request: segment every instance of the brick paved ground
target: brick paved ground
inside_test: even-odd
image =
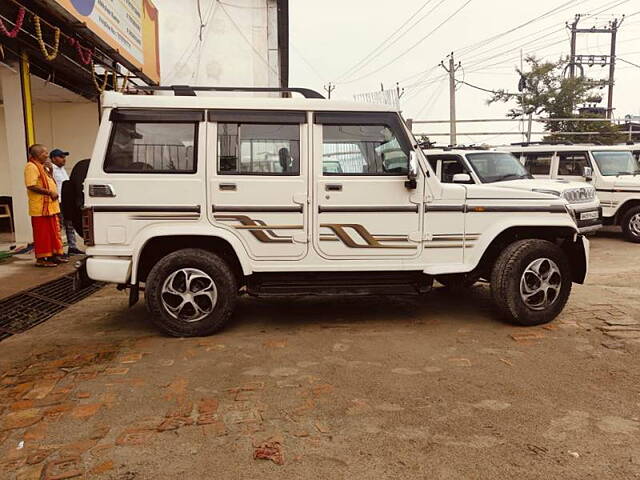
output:
[[[638,261],[640,246],[625,243],[615,234],[603,234],[593,242],[592,276],[588,285],[576,288],[566,312],[550,326],[526,329],[516,328],[495,320],[485,286],[476,287],[461,300],[440,289],[425,299],[243,300],[232,324],[222,334],[202,339],[174,339],[159,335],[147,321],[143,305],[127,310],[125,295],[109,287],[34,329],[0,342],[0,479],[26,479],[325,478],[419,478],[442,479],[479,478],[640,478],[640,309]]]

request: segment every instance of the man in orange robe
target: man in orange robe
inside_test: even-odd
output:
[[[55,181],[46,171],[45,166],[49,153],[46,147],[36,143],[29,148],[29,158],[24,171],[25,183],[27,190],[34,240],[34,246],[37,266],[46,267],[54,267],[68,260],[62,258],[63,248],[59,230],[58,217],[60,210],[58,199],[59,197]]]

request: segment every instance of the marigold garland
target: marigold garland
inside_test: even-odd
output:
[[[98,92],[98,93],[102,94],[105,90],[107,85],[110,72],[106,69],[104,73],[104,78],[102,82],[102,85],[99,84],[96,78],[94,67],[94,63],[92,62],[91,61],[91,65],[92,79],[94,84]]]
[[[40,17],[35,14],[33,18],[37,40],[39,44],[42,53],[46,60],[50,61],[54,60],[57,56],[59,51],[60,31],[59,27],[54,27],[54,44],[53,49],[51,53],[48,52],[43,38],[41,26]]]
[[[5,26],[1,19],[0,22],[0,31],[6,36],[10,38],[16,38],[22,26],[24,20],[25,14],[25,7],[19,7],[17,18],[14,24],[14,28],[9,31]]]
[[[76,48],[76,50],[81,61],[84,65],[88,65],[92,63],[93,51],[91,48],[83,47],[79,41],[73,38],[69,38],[69,43]]]

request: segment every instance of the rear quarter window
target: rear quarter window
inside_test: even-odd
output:
[[[164,122],[116,120],[113,125],[108,149],[104,164],[104,171],[108,173],[142,173],[146,174],[161,173],[195,173],[197,169],[197,144],[198,122],[178,122],[172,123]]]

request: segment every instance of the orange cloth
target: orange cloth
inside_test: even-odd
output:
[[[42,258],[55,256],[63,254],[63,247],[60,235],[58,217],[56,216],[31,216],[34,239],[34,248],[36,258]]]
[[[30,160],[26,165],[24,171],[25,184],[27,187],[36,186],[46,189],[50,191],[57,192],[56,184],[54,179],[46,173],[43,165],[34,160]],[[29,205],[29,215],[33,217],[40,216],[48,216],[60,214],[60,209],[59,202],[51,200],[49,196],[27,190]]]

